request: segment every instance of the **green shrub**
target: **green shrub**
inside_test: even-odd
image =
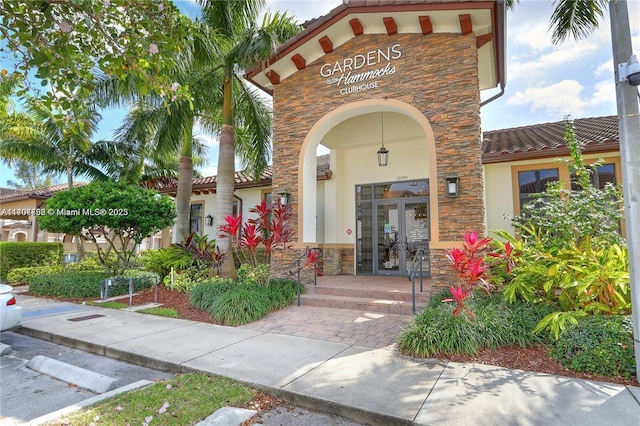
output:
[[[141,269],[127,269],[124,273],[124,278],[134,278],[142,288],[147,288],[159,283],[159,278],[157,274]]]
[[[290,279],[271,279],[267,288],[267,294],[269,298],[272,310],[281,308],[290,305],[297,295],[297,282]],[[304,288],[300,289],[304,291]]]
[[[209,311],[209,310],[217,298],[222,294],[230,290],[237,285],[233,280],[226,278],[214,278],[209,280],[203,281],[194,286],[189,293],[189,304],[198,309],[205,311]]]
[[[149,250],[144,251],[141,255],[140,260],[144,268],[157,274],[163,279],[170,274],[172,268],[180,270],[185,263],[192,263],[194,262],[189,262],[188,255],[183,249],[175,246],[171,246],[165,248]]]
[[[297,282],[287,279],[272,279],[267,287],[260,286],[254,283],[237,283],[229,279],[215,278],[197,284],[190,292],[190,306],[209,312],[219,322],[233,326],[245,324],[259,319],[273,310],[281,308],[290,304],[297,293]]]
[[[93,271],[82,271],[80,272],[68,272],[38,275],[31,278],[29,288],[30,292],[36,295],[75,298],[100,297],[100,282],[109,277],[109,273]],[[111,295],[115,295],[113,291],[109,290]]]
[[[565,367],[576,371],[587,372],[609,377],[622,376],[628,378],[635,372],[632,320],[630,316],[614,315],[612,316],[588,316],[579,320],[576,325],[569,326],[559,338],[551,344],[551,355]]]
[[[89,271],[67,272],[37,275],[31,278],[29,289],[31,293],[43,296],[52,296],[68,298],[87,298],[100,296],[101,281],[108,278],[112,278],[112,283],[108,291],[110,296],[116,296],[128,293],[128,288],[129,278],[135,278],[134,285],[134,291],[138,291],[153,285],[155,281],[155,276],[143,271],[132,270],[125,272],[125,276],[113,278],[108,273],[101,271]]]
[[[170,274],[164,277],[163,284],[169,289],[181,292],[188,292],[199,283],[206,280],[209,272],[208,269],[200,269],[195,266],[191,267],[178,273]]]
[[[476,314],[474,319],[468,314],[452,315],[456,305],[436,300],[416,316],[403,330],[400,336],[399,350],[407,355],[426,357],[437,355],[464,354],[475,354],[482,349],[495,349],[501,346],[515,344],[524,347],[541,342],[542,338],[532,333],[535,326],[549,311],[543,305],[534,305],[519,301],[508,305],[499,297],[490,297],[476,293],[473,298],[468,299],[467,306]]]
[[[97,252],[90,252],[85,259],[78,262],[70,263],[65,266],[65,270],[76,271],[98,270],[103,271],[112,270],[120,262],[114,252],[111,252],[106,256],[104,264],[99,260]],[[134,261],[130,266],[131,267],[141,266]]]
[[[216,298],[208,311],[218,321],[223,324],[234,326],[242,325],[259,319],[271,311],[270,301],[267,293],[263,288],[256,285],[246,284],[239,284],[229,290],[229,291],[222,293]]]
[[[93,271],[104,271],[104,266],[97,261],[94,256],[92,256],[80,262],[71,263],[66,265],[28,267],[26,268],[16,268],[12,269],[7,276],[7,282],[13,285],[22,284],[29,284],[30,279],[36,275],[57,273],[66,272]]]
[[[270,268],[270,264],[258,264],[254,266],[248,264],[243,264],[237,269],[238,281],[245,284],[253,283],[262,286],[266,286],[269,284]]]
[[[36,267],[14,268],[7,275],[7,282],[12,285],[27,285],[31,279],[35,276],[43,274],[48,274],[62,272],[64,267],[60,266],[38,266]]]
[[[7,280],[7,274],[13,269],[26,267],[62,265],[64,248],[62,243],[26,242],[0,242],[0,254],[1,258],[0,265],[0,280]]]

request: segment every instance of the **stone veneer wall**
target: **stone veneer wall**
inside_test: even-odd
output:
[[[475,35],[445,34],[398,34],[393,36],[381,35],[362,35],[351,40],[280,83],[274,89],[274,118],[273,187],[276,194],[281,187],[287,187],[291,193],[290,202],[294,210],[293,227],[297,232],[298,190],[298,164],[302,144],[312,126],[320,119],[333,110],[348,103],[369,99],[378,99],[382,102],[387,98],[402,101],[420,110],[432,126],[437,152],[439,241],[460,241],[461,233],[466,230],[484,231],[484,186],[481,161],[480,97],[477,70],[477,52]],[[340,96],[333,85],[329,91],[320,73],[320,67],[326,62],[333,63],[347,57],[395,44],[399,42],[403,57],[392,61],[397,73],[379,78],[379,88]],[[454,276],[444,265],[444,249],[432,249],[432,272],[434,285],[447,285]],[[451,200],[444,195],[444,175],[455,171],[460,178],[459,197]],[[340,265],[331,268],[344,272],[353,273],[353,266],[341,263],[353,262],[353,250],[340,249]],[[333,259],[334,255],[327,252],[324,260]]]

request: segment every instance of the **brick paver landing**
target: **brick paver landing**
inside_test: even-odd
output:
[[[259,331],[284,334],[371,348],[395,348],[396,339],[402,328],[413,316],[332,308],[309,306],[299,306],[293,305],[272,313],[258,321],[241,327]]]

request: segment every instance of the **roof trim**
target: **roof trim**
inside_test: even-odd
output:
[[[504,15],[506,10],[504,0],[460,1],[451,0],[431,2],[427,0],[419,2],[415,0],[397,0],[386,4],[376,1],[370,3],[366,0],[351,0],[333,9],[327,14],[303,24],[305,29],[282,45],[264,62],[248,70],[245,75],[254,85],[269,94],[273,94],[273,90],[260,84],[254,79],[258,74],[281,60],[301,46],[308,42],[339,21],[352,14],[365,13],[422,12],[489,9],[491,17],[493,40],[498,46],[493,49],[494,53],[496,86],[506,84],[504,68],[504,48],[505,20]],[[425,34],[425,24],[428,31],[430,22],[423,22],[423,16],[416,16]],[[354,30],[351,38],[358,37]]]

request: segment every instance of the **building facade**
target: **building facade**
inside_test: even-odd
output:
[[[386,2],[350,1],[306,25],[306,29],[279,49],[264,65],[247,73],[251,81],[273,95],[273,192],[289,192],[295,215],[296,249],[301,252],[307,245],[324,248],[325,263],[342,274],[407,275],[413,258],[420,248],[428,249],[430,270],[436,285],[450,274],[444,252],[459,243],[463,230],[485,231],[484,183],[481,155],[480,91],[504,84],[503,59],[504,3],[500,1],[479,2],[401,1]],[[316,182],[316,160],[319,149],[329,150],[333,177],[318,194]],[[388,164],[380,166],[377,157],[378,150],[388,150]]]

